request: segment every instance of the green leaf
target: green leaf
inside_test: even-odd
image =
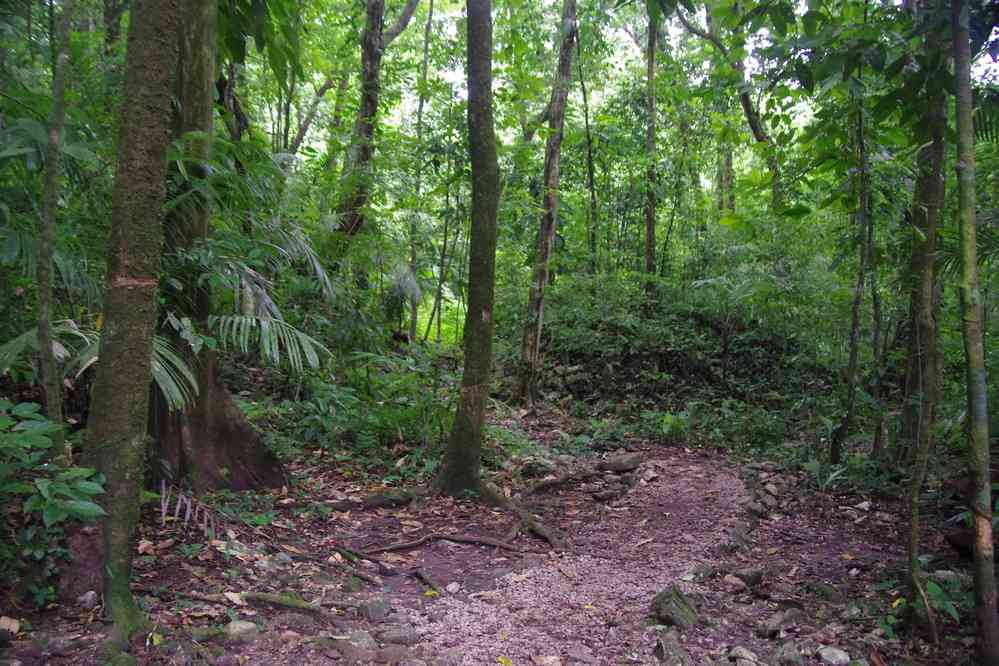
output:
[[[60,507],[70,515],[80,518],[87,519],[95,519],[100,517],[106,515],[104,509],[97,504],[93,502],[85,500],[67,500],[59,502]]]

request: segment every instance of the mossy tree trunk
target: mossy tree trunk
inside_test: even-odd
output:
[[[532,404],[537,400],[539,374],[541,369],[541,341],[543,329],[545,288],[549,280],[550,259],[557,225],[561,150],[566,106],[571,79],[573,51],[577,34],[576,0],[564,0],[560,25],[561,43],[552,92],[548,109],[548,134],[546,144],[543,178],[542,209],[534,261],[533,277],[528,297],[527,310],[522,340],[519,391],[519,399]]]
[[[340,230],[349,235],[358,234],[365,222],[365,211],[371,195],[371,179],[370,168],[373,155],[373,145],[375,122],[381,93],[381,69],[384,52],[394,40],[408,26],[419,0],[407,0],[397,20],[389,30],[384,31],[385,0],[365,0],[366,20],[361,39],[361,94],[351,142],[340,180],[340,198],[337,210]]]
[[[467,0],[467,56],[469,149],[472,193],[468,283],[468,302],[464,331],[465,362],[457,410],[438,482],[441,491],[454,495],[478,491],[485,409],[491,378],[494,321],[493,316],[499,187],[499,174],[493,116],[492,89],[492,33],[490,0]]]
[[[158,279],[162,240],[162,211],[165,199],[166,152],[170,137],[170,111],[178,47],[176,35],[180,20],[179,0],[137,0],[133,6],[128,37],[125,84],[117,166],[113,192],[103,330],[88,427],[88,443],[107,482],[103,502],[107,515],[103,523],[105,611],[114,624],[118,638],[126,638],[142,625],[142,616],[132,596],[129,585],[145,460],[152,346],[158,302]]]
[[[915,140],[922,147],[917,155],[918,172],[910,215],[913,227],[909,276],[910,314],[910,335],[902,412],[902,449],[911,463],[907,502],[909,518],[907,549],[910,608],[918,608],[921,603],[920,522],[920,499],[930,454],[938,391],[936,304],[934,297],[937,230],[944,201],[944,177],[946,114],[946,92],[942,89],[932,90],[918,126],[923,131],[916,133]],[[926,37],[924,51],[928,60],[937,59],[937,68],[945,68],[947,63],[942,54],[939,30]],[[927,3],[922,20],[935,21],[938,14],[934,3]]]
[[[658,45],[658,23],[656,19],[658,11],[650,1],[648,5],[648,30],[646,50],[646,107],[647,118],[645,142],[646,173],[644,218],[645,222],[645,253],[644,270],[646,274],[653,275],[656,271],[656,216],[658,204],[657,191],[656,146],[656,116],[657,112],[656,95],[656,60]],[[650,281],[646,285],[646,290],[651,293],[654,284]]]
[[[968,4],[963,0],[952,0],[952,27],[956,92],[958,216],[960,226],[961,270],[960,284],[962,325],[965,353],[969,429],[969,462],[972,484],[970,501],[974,525],[974,580],[979,659],[982,666],[999,666],[999,619],[997,615],[997,596],[994,566],[987,387],[983,340],[983,307],[979,284],[977,258],[975,141],[972,114],[973,108],[970,71],[971,57]]]
[[[279,459],[269,452],[217,376],[217,356],[213,349],[203,348],[195,355],[178,336],[175,341],[179,349],[187,348],[186,356],[197,377],[199,391],[194,404],[185,410],[171,412],[160,397],[152,403],[154,418],[152,431],[157,442],[161,465],[169,478],[189,480],[196,490],[224,488],[239,489],[280,486],[287,480]],[[189,178],[200,179],[208,176],[204,164],[211,157],[215,84],[217,3],[210,0],[184,0],[184,16],[180,39],[177,91],[178,108],[174,116],[174,131],[176,139],[195,132],[194,138],[187,138],[186,151],[193,162],[188,168]],[[202,195],[194,193],[169,216],[167,228],[167,251],[174,254],[178,266],[185,267],[181,275],[173,276],[183,285],[179,292],[166,287],[167,301],[177,314],[189,317],[200,330],[205,330],[211,310],[211,292],[198,264],[188,265],[183,256],[207,239],[210,233],[210,205]]]
[[[39,310],[37,331],[38,339],[41,381],[44,392],[46,415],[61,428],[53,434],[53,444],[67,466],[73,463],[72,445],[67,443],[64,432],[62,375],[56,359],[52,334],[53,306],[53,262],[56,240],[56,210],[57,206],[60,144],[65,122],[65,80],[69,54],[69,37],[72,12],[72,2],[68,0],[63,3],[57,36],[58,48],[52,82],[53,102],[48,124],[48,131],[44,165],[39,257],[37,273]]]

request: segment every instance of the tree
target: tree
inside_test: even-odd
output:
[[[396,21],[388,31],[384,31],[385,0],[365,0],[366,20],[361,39],[361,96],[350,145],[340,180],[340,198],[337,210],[340,230],[351,236],[360,231],[365,221],[365,210],[371,194],[371,175],[369,171],[372,158],[375,123],[381,91],[381,71],[383,55],[392,42],[406,29],[420,0],[407,0]]]
[[[469,253],[468,302],[464,332],[465,363],[456,413],[438,482],[443,491],[452,495],[478,491],[485,409],[490,387],[494,322],[495,265],[499,192],[499,173],[493,117],[491,0],[467,0],[467,53],[469,154],[471,170],[472,199],[471,208],[472,224]]]
[[[955,169],[957,174],[961,259],[960,296],[966,368],[969,449],[972,486],[969,494],[974,526],[974,587],[980,661],[985,666],[999,666],[999,622],[994,564],[987,385],[983,339],[983,311],[978,272],[975,182],[976,178],[974,126],[972,116],[970,14],[966,0],[952,0],[952,29],[956,100],[957,150]]]
[[[211,0],[186,0],[178,64],[178,105],[174,122],[176,139],[184,139],[190,167],[186,169],[190,181],[184,185],[186,197],[181,205],[176,206],[168,218],[167,239],[168,254],[177,266],[174,279],[182,288],[166,287],[167,301],[177,319],[188,318],[198,330],[207,331],[212,304],[209,280],[201,272],[201,267],[184,259],[210,236],[211,207],[204,188],[213,139],[217,4]],[[185,355],[197,378],[198,390],[192,405],[182,410],[171,410],[162,398],[156,399],[154,431],[161,459],[171,479],[189,478],[196,490],[220,488],[242,489],[279,486],[286,481],[282,465],[265,446],[217,376],[217,352],[206,345],[195,353],[175,331],[176,346],[190,349]]]
[[[541,342],[544,314],[544,291],[549,279],[549,265],[558,219],[558,205],[561,151],[564,131],[564,121],[572,71],[572,58],[577,33],[576,0],[564,0],[560,24],[561,44],[550,101],[548,107],[548,128],[542,185],[542,209],[534,259],[533,277],[528,298],[527,310],[521,346],[521,373],[519,390],[520,398],[533,403],[537,397],[537,383],[541,365]]]
[[[158,300],[158,277],[162,239],[162,210],[165,199],[166,152],[170,139],[170,112],[178,47],[177,33],[180,23],[180,3],[176,0],[136,0],[130,21],[118,156],[113,195],[106,289],[104,299],[104,323],[88,428],[88,444],[107,483],[103,503],[107,515],[103,524],[105,608],[119,638],[125,640],[142,624],[142,616],[132,596],[129,584],[146,448],[151,356]]]
[[[657,194],[656,145],[656,59],[658,47],[658,35],[661,13],[657,4],[651,1],[647,3],[648,29],[646,51],[646,105],[647,121],[645,139],[645,157],[647,161],[646,170],[644,218],[645,222],[645,273],[652,275],[656,273],[656,223],[658,199]],[[646,290],[651,291],[652,283],[648,281]]]
[[[66,464],[71,465],[73,461],[72,445],[65,445],[65,434],[63,428],[63,390],[62,375],[56,359],[52,333],[53,305],[53,261],[56,238],[56,214],[60,163],[59,154],[65,121],[65,93],[66,73],[69,57],[69,35],[72,12],[72,2],[68,1],[63,4],[57,39],[59,44],[52,82],[53,101],[49,122],[44,166],[39,261],[37,274],[39,311],[38,326],[38,340],[41,381],[45,396],[46,412],[50,420],[60,425],[60,429],[53,434],[53,444],[57,450],[65,449],[63,455]]]

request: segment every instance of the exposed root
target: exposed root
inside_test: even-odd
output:
[[[488,537],[463,534],[448,534],[432,533],[411,541],[397,543],[365,551],[365,555],[374,554],[412,549],[436,540],[445,540],[460,543],[474,544],[498,548],[515,552],[523,552],[520,548],[506,542]]]
[[[545,541],[555,550],[568,550],[564,540],[553,530],[549,528],[516,501],[507,497],[494,486],[483,482],[481,489],[481,494],[486,501],[510,511],[518,517],[519,527]]]
[[[246,603],[259,603],[285,607],[317,614],[335,625],[339,625],[341,621],[337,614],[318,604],[312,603],[291,594],[285,594],[250,591],[235,593],[230,596],[219,593],[213,593],[207,594],[194,591],[184,591],[148,588],[139,586],[132,586],[133,591],[159,596],[165,594],[216,604],[227,605]],[[345,601],[328,602],[328,605],[344,608],[357,608],[358,604]]]
[[[442,588],[422,569],[418,568],[407,572],[407,574],[425,585],[430,590],[439,593]]]
[[[427,495],[429,491],[423,487],[407,490],[393,490],[372,494],[365,497],[359,502],[349,500],[345,500],[328,503],[324,505],[338,511],[343,512],[360,509],[395,508],[405,506]]]
[[[526,497],[543,492],[549,491],[572,483],[586,481],[600,475],[600,470],[595,466],[591,466],[568,472],[551,479],[544,479],[539,482],[530,488],[524,491],[523,496]]]

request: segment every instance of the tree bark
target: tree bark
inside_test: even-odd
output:
[[[978,276],[976,214],[976,173],[970,64],[969,10],[965,0],[952,0],[952,26],[956,96],[958,211],[961,251],[961,279],[960,284],[962,323],[966,363],[967,398],[968,402],[970,471],[972,479],[971,504],[975,532],[974,547],[974,586],[980,663],[986,666],[999,666],[999,624],[994,566],[987,387],[983,340],[983,309]]]
[[[648,8],[648,31],[646,53],[646,88],[647,120],[645,144],[646,157],[648,161],[646,169],[645,206],[644,214],[645,222],[645,260],[644,269],[646,274],[653,275],[656,270],[656,222],[657,202],[656,135],[656,58],[658,38],[658,26],[653,15],[652,3]],[[650,279],[646,284],[646,291],[651,295],[654,285]]]
[[[494,321],[493,315],[499,186],[499,174],[493,116],[492,87],[492,45],[491,0],[467,0],[468,127],[472,193],[472,221],[469,256],[468,299],[464,333],[465,362],[458,405],[438,483],[443,492],[455,495],[479,491],[482,439],[486,406],[491,378]]]
[[[175,336],[178,349],[186,349],[185,356],[197,375],[199,391],[192,406],[185,410],[171,412],[162,399],[152,402],[154,417],[153,430],[164,472],[174,481],[187,477],[197,492],[220,488],[243,489],[280,486],[287,480],[280,462],[270,453],[217,377],[217,356],[214,350],[204,347],[196,356],[186,342]],[[180,40],[177,93],[178,107],[174,128],[176,139],[194,131],[200,134],[188,144],[188,155],[198,161],[187,169],[192,180],[208,177],[203,164],[210,159],[213,129],[217,3],[210,0],[184,0],[184,17]],[[167,243],[169,250],[179,258],[206,240],[210,233],[210,204],[202,195],[192,194],[183,207],[177,207],[168,219]],[[211,292],[197,265],[192,265],[177,276],[183,286],[179,293],[166,291],[171,307],[179,314],[189,317],[201,331],[206,330],[211,308]]]
[[[564,0],[560,25],[561,43],[549,107],[548,120],[549,126],[545,155],[543,181],[542,210],[534,260],[533,278],[529,293],[526,316],[522,340],[520,378],[518,393],[519,399],[532,404],[536,401],[539,375],[541,367],[541,340],[543,328],[545,287],[549,279],[550,258],[557,225],[561,151],[566,107],[571,80],[573,51],[577,32],[576,0]]]
[[[313,122],[318,111],[319,105],[326,94],[335,84],[333,77],[328,77],[316,90],[308,109],[297,130],[295,135],[290,142],[287,149],[289,153],[293,154],[297,153],[303,142]]]
[[[577,59],[577,69],[582,96],[586,145],[587,188],[589,195],[589,204],[587,212],[587,233],[589,257],[589,271],[591,275],[596,274],[598,261],[597,250],[597,238],[599,222],[598,215],[598,203],[595,185],[595,172],[593,152],[593,140],[590,123],[588,93],[585,80],[582,59],[582,49],[577,28],[577,45],[579,52]]]
[[[427,96],[427,85],[429,61],[429,51],[432,27],[434,6],[434,0],[429,0],[428,15],[424,30],[423,43],[423,53],[420,78],[420,85],[417,114],[417,151],[418,155],[415,187],[417,201],[421,202],[422,177],[423,169],[423,114]],[[410,220],[410,271],[415,283],[418,275],[417,252],[418,227],[415,214]],[[418,288],[410,297],[409,340],[415,342],[416,339],[420,300]]]
[[[866,150],[866,135],[864,119],[865,110],[862,100],[858,100],[855,125],[855,138],[858,160],[858,208],[855,218],[855,223],[859,236],[859,259],[852,311],[848,362],[846,370],[847,394],[843,417],[832,435],[830,443],[830,462],[838,465],[841,461],[843,444],[851,431],[856,405],[858,355],[860,339],[860,319],[867,265],[869,256],[867,225],[871,214],[869,190],[870,183]]]
[[[142,625],[142,615],[131,595],[129,583],[145,458],[152,346],[157,307],[158,281],[162,236],[162,210],[165,198],[166,153],[170,138],[170,112],[178,45],[176,36],[180,21],[179,0],[137,0],[131,16],[126,61],[126,75],[117,167],[113,191],[103,329],[88,428],[88,442],[107,481],[103,504],[107,514],[103,526],[104,558],[104,605],[119,638],[125,639]]]
[[[73,459],[72,445],[65,439],[63,412],[63,393],[62,378],[55,354],[52,335],[53,305],[53,260],[56,241],[56,214],[58,190],[59,161],[59,150],[65,122],[65,85],[66,71],[69,58],[69,34],[73,6],[71,0],[63,2],[57,37],[58,49],[52,83],[53,100],[49,123],[44,166],[39,258],[37,271],[39,312],[37,332],[38,338],[41,381],[44,392],[46,413],[49,419],[60,427],[52,437],[54,449],[61,454],[65,465],[72,465]]]
[[[917,157],[919,172],[915,186],[911,216],[913,225],[911,259],[908,280],[910,284],[910,333],[902,421],[902,446],[911,462],[907,502],[909,518],[907,550],[910,608],[918,608],[921,603],[920,522],[920,499],[927,469],[935,420],[938,382],[936,305],[934,296],[937,229],[943,207],[945,182],[943,168],[945,159],[946,95],[945,90],[937,90],[926,102],[925,110],[918,126],[929,132],[929,138],[920,131],[913,139],[922,146]],[[924,45],[929,55],[941,47],[939,35],[929,35]]]
[[[366,21],[361,41],[362,54],[361,65],[361,92],[359,108],[353,131],[352,139],[340,181],[340,201],[337,211],[340,230],[350,236],[360,231],[365,222],[365,210],[371,195],[371,180],[370,167],[373,155],[374,130],[381,89],[380,79],[382,59],[385,51],[394,39],[407,27],[419,0],[408,0],[395,24],[383,34],[385,0],[366,0]]]

